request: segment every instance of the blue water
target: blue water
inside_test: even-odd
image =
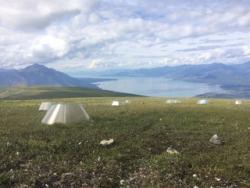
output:
[[[172,97],[191,97],[209,92],[222,93],[226,93],[226,91],[221,88],[217,85],[211,85],[199,83],[196,83],[181,81],[172,80],[164,78],[139,78],[129,77],[127,78],[117,78],[117,80],[99,82],[97,83],[100,88],[107,90],[115,91],[148,96],[152,96],[165,97],[165,96]]]

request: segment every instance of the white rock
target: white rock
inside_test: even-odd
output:
[[[123,180],[120,180],[120,185],[124,185],[125,181],[126,180],[121,179]]]
[[[180,153],[176,150],[170,147],[167,148],[167,153],[172,154],[178,154]]]
[[[103,140],[99,143],[101,144],[99,145],[106,146],[110,145],[114,143],[114,139],[110,139],[108,140]]]
[[[215,180],[219,182],[220,180],[221,182],[221,178],[215,177]]]
[[[197,178],[198,177],[197,174],[193,174],[193,178]]]
[[[193,188],[199,188],[199,187],[195,185]]]
[[[212,136],[209,141],[210,142],[216,145],[221,145],[222,143],[221,137],[220,139],[217,134],[216,134]]]

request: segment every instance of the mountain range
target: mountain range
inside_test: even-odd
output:
[[[250,61],[242,64],[224,64],[218,63],[194,65],[168,66],[144,69],[126,70],[102,72],[102,76],[123,77],[162,77],[175,80],[179,80],[191,82],[203,83],[215,85],[219,85],[228,92],[224,94],[210,93],[206,93],[199,96],[201,97],[238,98],[250,98]],[[39,64],[35,64],[22,69],[17,70],[15,69],[0,69],[0,87],[21,86],[54,86],[73,87],[98,88],[95,82],[107,80],[110,79],[80,78],[76,78]]]
[[[250,62],[240,64],[228,64],[214,63],[210,64],[190,65],[172,66],[174,67],[167,66],[148,69],[126,70],[114,74],[117,76],[123,76],[144,77],[164,77],[174,79],[190,81],[195,82],[204,82],[214,84],[227,84],[232,85],[230,84],[243,85],[250,85]]]
[[[0,87],[21,86],[55,86],[76,87],[97,88],[97,86],[93,83],[95,82],[100,80],[101,79],[85,78],[76,78],[69,76],[66,74],[47,67],[39,64],[34,64],[32,65],[27,67],[23,69],[18,70],[14,69],[0,69]]]
[[[111,76],[138,77],[163,77],[175,80],[179,80],[193,82],[211,84],[216,85],[220,85],[224,89],[229,92],[224,94],[208,93],[199,96],[212,97],[229,97],[233,98],[238,97],[245,97],[250,98],[250,61],[242,64],[228,64],[214,63],[210,64],[190,65],[172,66],[174,67],[168,66],[145,69],[130,70],[126,70],[114,73],[115,74]]]

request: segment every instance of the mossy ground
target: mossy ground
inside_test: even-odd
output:
[[[40,123],[44,113],[37,111],[41,100],[17,101],[0,101],[0,187],[116,187],[192,187],[196,185],[200,187],[250,187],[250,103],[245,101],[243,105],[235,106],[231,100],[213,100],[207,105],[199,105],[195,103],[196,99],[183,99],[181,104],[166,104],[164,98],[128,98],[132,103],[116,107],[111,107],[112,100],[117,99],[124,102],[125,98],[105,98],[95,98],[59,99],[54,101],[62,101],[82,103],[91,117],[91,121],[79,124],[46,126]],[[216,133],[225,140],[225,145],[214,145],[209,142],[210,137]],[[100,140],[114,138],[115,142],[112,146],[104,147],[99,145]],[[169,146],[179,151],[180,155],[170,155],[166,151]],[[198,177],[193,177],[194,173]]]

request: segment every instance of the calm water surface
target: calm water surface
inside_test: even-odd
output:
[[[209,92],[223,93],[227,92],[219,87],[221,86],[215,85],[211,85],[198,83],[194,83],[182,81],[171,80],[164,78],[136,78],[130,77],[128,78],[115,78],[118,80],[98,82],[99,83],[97,83],[100,88],[113,91],[130,93],[135,94],[149,96],[160,96],[165,97],[163,96],[174,97],[191,97]]]

